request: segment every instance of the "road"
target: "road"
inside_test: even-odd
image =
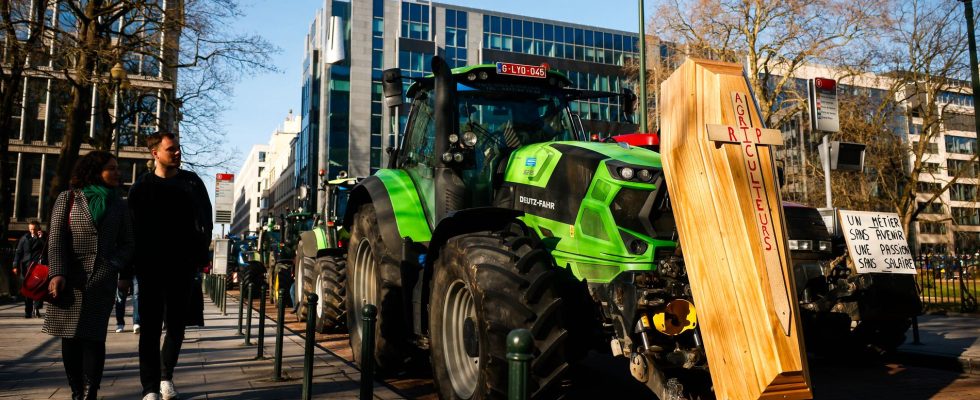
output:
[[[810,372],[815,398],[819,400],[882,399],[920,400],[929,399],[980,399],[980,374],[965,374],[950,366],[938,365],[925,365],[920,361],[908,360],[899,355],[887,359],[857,361],[809,358]],[[629,375],[627,359],[602,354],[592,353],[572,371],[566,383],[568,390],[567,399],[600,399],[615,393],[617,398],[642,399],[656,399],[654,395]],[[405,397],[417,399],[436,399],[428,365],[420,365],[404,375],[385,379],[386,383]],[[317,345],[351,362],[352,354],[346,334],[316,334]],[[301,333],[305,328],[305,323],[299,322],[293,314],[287,312],[286,328]],[[267,315],[275,317],[275,307],[267,304]]]

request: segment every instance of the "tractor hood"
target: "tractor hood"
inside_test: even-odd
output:
[[[498,205],[523,211],[526,219],[553,248],[559,260],[563,255],[618,263],[652,263],[657,249],[673,251],[674,224],[667,199],[659,154],[646,149],[613,143],[575,142],[553,142],[529,145],[519,148],[510,155],[503,185],[506,196],[500,196]]]

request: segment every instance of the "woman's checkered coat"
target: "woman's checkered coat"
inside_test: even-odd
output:
[[[126,201],[117,197],[109,199],[107,209],[99,227],[94,225],[85,196],[80,190],[74,190],[74,199],[70,212],[70,227],[65,226],[65,213],[70,191],[61,192],[52,210],[48,257],[51,276],[63,275],[67,280],[66,288],[46,311],[43,332],[60,337],[76,337],[105,342],[109,316],[113,308],[118,274],[122,268],[129,268],[134,249],[131,215]],[[72,242],[68,249],[67,240]]]

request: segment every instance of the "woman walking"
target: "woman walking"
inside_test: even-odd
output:
[[[82,156],[73,170],[69,189],[59,195],[52,211],[49,241],[50,282],[49,289],[54,299],[45,316],[43,332],[61,338],[63,361],[73,399],[97,399],[105,361],[105,344],[108,322],[114,303],[117,288],[128,290],[129,281],[120,279],[120,274],[127,277],[131,276],[130,260],[134,250],[130,213],[127,204],[118,194],[119,174],[116,158],[108,152],[94,151]]]

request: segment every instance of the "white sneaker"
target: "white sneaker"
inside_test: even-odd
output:
[[[124,325],[120,324],[121,325],[117,325],[115,332],[118,333],[120,333],[124,331]]]
[[[140,332],[140,324],[134,324],[133,331],[134,334],[139,334]]]
[[[160,392],[162,400],[173,400],[179,398],[179,394],[176,390],[172,381],[161,381],[160,386]]]
[[[149,393],[145,395],[142,400],[159,400],[161,399],[160,394],[156,393]]]

